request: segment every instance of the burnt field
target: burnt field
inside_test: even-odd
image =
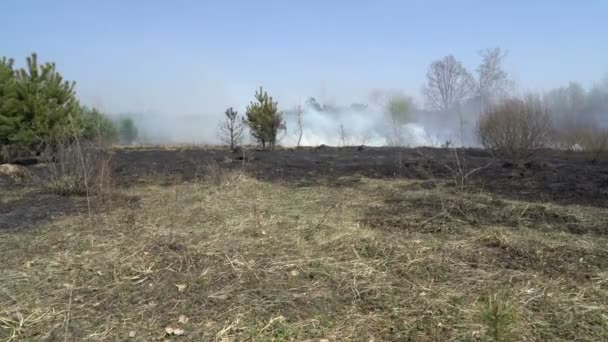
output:
[[[321,341],[539,341],[605,341],[608,328],[608,161],[591,162],[583,153],[544,151],[527,164],[513,165],[497,161],[485,151],[476,149],[324,147],[267,151],[248,149],[236,152],[218,148],[116,148],[111,155],[111,181],[99,185],[103,190],[89,195],[59,195],[49,186],[47,165],[3,166],[0,170],[0,315],[0,340],[54,340]]]
[[[472,173],[467,177],[468,183],[478,191],[486,191],[496,195],[519,200],[540,201],[608,207],[608,161],[591,161],[582,153],[547,150],[542,152],[532,161],[517,166],[496,160],[486,151],[479,149],[404,148],[370,147],[324,147],[319,148],[281,149],[274,151],[248,150],[236,152],[223,149],[119,149],[114,154],[115,179],[118,184],[124,185],[160,179],[167,183],[178,181],[190,181],[203,176],[205,168],[209,163],[216,164],[222,169],[233,170],[240,169],[259,180],[286,183],[293,186],[321,185],[334,186],[347,186],[361,177],[380,179],[416,179],[421,187],[431,187],[433,180],[452,180],[460,177],[459,173]]]

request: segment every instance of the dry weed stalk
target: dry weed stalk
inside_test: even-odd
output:
[[[62,196],[81,195],[86,196],[89,219],[92,215],[91,196],[97,196],[101,204],[106,200],[111,211],[111,191],[112,187],[111,166],[111,142],[106,140],[102,137],[101,128],[98,127],[97,137],[90,140],[82,140],[79,132],[72,121],[71,126],[66,129],[66,134],[52,141],[48,141],[43,144],[44,148],[41,159],[46,163],[50,178],[48,185],[51,191]]]
[[[447,169],[451,174],[453,183],[456,189],[456,199],[446,200],[443,195],[439,197],[442,209],[440,213],[428,219],[424,220],[421,224],[423,226],[436,219],[444,217],[449,217],[463,223],[474,224],[475,220],[467,213],[466,202],[470,196],[470,177],[482,170],[487,168],[493,164],[493,160],[481,167],[470,168],[468,164],[464,153],[460,154],[457,147],[451,149],[453,152],[453,167],[448,163],[442,163],[443,167]],[[456,211],[467,221],[463,221],[451,214]],[[435,188],[439,189],[439,183],[434,176],[432,177]]]
[[[66,316],[64,324],[64,341],[68,341],[69,324],[72,304],[73,293],[75,282],[74,280],[71,285],[69,287],[70,292],[69,297],[68,306],[66,314]]]
[[[44,154],[50,174],[50,188],[56,193],[63,196],[78,195],[98,195],[103,196],[110,190],[111,180],[110,164],[111,160],[111,156],[109,152],[102,147],[97,146],[91,142],[80,142],[78,139],[77,142],[67,142],[58,144]]]
[[[457,187],[460,194],[466,194],[468,190],[469,178],[476,173],[482,170],[487,168],[492,165],[493,161],[490,162],[483,166],[471,169],[468,166],[463,152],[462,158],[459,154],[457,148],[452,148],[454,157],[455,167],[451,167],[448,163],[444,163],[444,167],[446,167],[452,174],[454,182]]]
[[[27,326],[31,324],[35,324],[41,322],[48,314],[48,312],[40,312],[38,309],[29,315],[25,316],[18,312],[14,314],[14,318],[8,317],[4,317],[0,316],[0,330],[8,330],[10,335],[6,336],[6,341],[9,342],[20,339],[21,336],[25,334]]]

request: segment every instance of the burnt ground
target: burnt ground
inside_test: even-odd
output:
[[[151,177],[156,181],[160,176],[168,185],[178,181],[188,181],[201,176],[209,163],[228,169],[246,168],[248,174],[260,180],[285,183],[295,186],[320,185],[347,186],[360,177],[383,179],[400,178],[421,180],[421,186],[430,186],[429,181],[440,179],[453,179],[460,163],[465,173],[479,169],[468,177],[468,182],[475,190],[488,192],[511,199],[530,201],[552,202],[565,205],[576,204],[608,208],[608,160],[591,162],[586,156],[579,153],[547,150],[542,152],[532,161],[519,166],[497,161],[487,152],[480,149],[452,150],[436,148],[396,148],[350,147],[342,148],[325,147],[321,148],[283,149],[272,151],[251,150],[244,153],[217,149],[187,149],[173,150],[151,149],[117,149],[114,159],[116,182],[122,185],[129,185]]]
[[[467,178],[468,191],[489,193],[505,199],[568,205],[581,205],[602,208],[608,207],[608,160],[593,162],[580,153],[547,150],[537,156],[534,161],[516,166],[497,161],[486,151],[478,149],[453,150],[434,148],[345,147],[341,148],[323,146],[322,148],[280,149],[273,151],[249,149],[238,152],[217,148],[122,148],[115,150],[113,158],[113,183],[119,187],[128,187],[145,183],[171,185],[203,178],[212,169],[242,170],[259,180],[297,187],[317,186],[344,187],[351,186],[363,177],[375,179],[402,179],[417,180],[413,188],[433,188],[436,181],[447,181],[451,184],[462,179],[451,170],[457,170],[459,164],[464,173],[479,169]],[[88,210],[86,200],[81,197],[63,197],[52,194],[44,189],[44,167],[38,166],[26,166],[34,177],[29,181],[15,182],[0,175],[0,188],[7,193],[24,192],[24,196],[6,196],[0,203],[0,229],[23,229],[51,221],[54,217]],[[119,199],[114,205],[128,203]]]

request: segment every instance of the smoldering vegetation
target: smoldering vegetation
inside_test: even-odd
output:
[[[369,96],[355,103],[337,104],[333,101],[326,103],[314,97],[298,94],[304,100],[297,103],[278,102],[278,106],[283,115],[285,127],[277,136],[277,143],[284,146],[317,146],[322,144],[333,146],[356,145],[385,146],[481,146],[476,131],[478,121],[483,112],[506,100],[533,95],[538,97],[551,116],[555,148],[580,148],[581,142],[563,142],[575,138],[571,135],[567,137],[566,130],[579,131],[578,135],[589,134],[590,129],[606,129],[608,125],[608,75],[586,88],[575,81],[560,87],[538,91],[532,94],[523,90],[527,85],[516,83],[503,65],[509,56],[505,50],[498,48],[480,50],[477,67],[470,71],[454,56],[448,55],[430,63],[426,75],[426,81],[419,94],[407,94],[397,89],[370,89]],[[201,114],[182,115],[178,112],[166,113],[153,112],[120,114],[134,119],[141,133],[139,144],[201,144],[214,145],[223,143],[217,134],[216,123],[222,119],[222,112],[210,113],[201,108]],[[244,117],[246,111],[246,103],[226,103],[224,108],[233,107]],[[248,144],[257,142],[246,133],[242,143]],[[235,98],[250,98],[253,94],[238,94]]]

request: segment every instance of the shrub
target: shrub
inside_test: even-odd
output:
[[[561,149],[579,151],[586,153],[591,161],[595,161],[608,151],[608,129],[599,127],[592,122],[583,123],[572,120],[562,120],[559,126],[554,133],[554,143],[557,148]]]
[[[585,130],[580,140],[579,144],[583,152],[588,152],[591,161],[597,161],[600,157],[608,152],[608,129],[602,128],[598,128],[592,126]]]
[[[99,144],[105,145],[115,143],[119,134],[114,123],[111,119],[95,108],[89,108],[81,105],[79,117],[79,126],[81,130],[80,135],[82,139],[90,141],[95,141]]]
[[[111,154],[101,146],[91,141],[79,141],[78,140],[55,145],[53,149],[49,149],[42,155],[47,163],[48,169],[50,175],[49,188],[52,192],[63,196],[80,195],[95,195],[104,196],[111,188]]]
[[[119,140],[121,144],[129,145],[133,144],[136,140],[138,136],[138,131],[136,126],[131,118],[121,118],[118,123],[118,130]]]
[[[482,145],[499,157],[516,163],[532,156],[538,150],[546,147],[551,139],[552,123],[547,110],[542,104],[539,98],[535,96],[528,96],[522,99],[514,98],[505,100],[487,110],[480,118],[478,122],[478,137]]]

